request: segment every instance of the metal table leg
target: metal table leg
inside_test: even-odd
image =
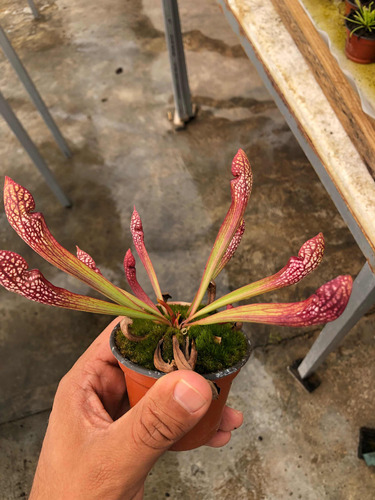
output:
[[[46,164],[35,145],[27,133],[9,105],[0,91],[0,113],[1,113],[11,129],[14,133],[38,169],[45,179],[48,185],[63,206],[67,207],[71,207],[71,202],[64,193]]]
[[[40,17],[39,13],[35,5],[33,0],[28,0],[28,3],[34,17],[36,19]]]
[[[175,107],[174,123],[176,127],[181,127],[194,116],[194,112],[191,100],[183,44],[177,0],[162,0],[165,28],[165,33],[169,56],[171,69]]]
[[[302,379],[307,377],[315,371],[321,364],[331,351],[335,349],[349,331],[370,308],[375,302],[375,276],[367,262],[354,281],[352,294],[344,313],[336,320],[326,325],[298,368],[298,373]]]
[[[51,131],[60,149],[65,156],[69,158],[71,153],[65,140],[60,132],[49,111],[36,88],[19,58],[7,37],[0,25],[0,46],[9,60],[15,70],[38,110],[46,124]]]

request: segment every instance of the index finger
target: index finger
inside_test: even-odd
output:
[[[109,324],[98,336],[92,343],[84,353],[81,357],[85,362],[94,360],[99,359],[103,362],[111,364],[116,365],[118,364],[116,359],[112,353],[110,348],[109,341],[110,336],[115,326],[120,322],[123,317],[122,316],[114,319]]]

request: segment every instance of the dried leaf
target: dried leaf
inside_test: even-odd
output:
[[[233,329],[238,331],[242,330],[243,326],[243,322],[236,322],[235,324],[234,322]]]
[[[133,335],[131,332],[131,325],[133,322],[130,318],[126,317],[125,316],[120,323],[120,328],[125,337],[129,340],[133,342],[140,342],[148,337],[148,335],[140,336]]]
[[[192,370],[192,368],[188,361],[185,357],[179,346],[179,342],[176,336],[174,334],[173,339],[173,349],[174,359],[176,363],[178,369]]]
[[[184,340],[185,340],[185,358],[188,360],[190,354],[189,353],[190,349],[189,351],[189,338],[187,335]]]
[[[207,290],[208,299],[207,301],[207,305],[211,304],[215,299],[216,297],[216,283],[212,280],[209,284]]]
[[[155,368],[160,371],[165,373],[169,373],[177,369],[177,368],[176,364],[174,360],[168,363],[163,360],[161,353],[161,347],[163,342],[162,338],[158,343],[156,350],[155,348],[154,356],[154,360],[153,358]]]
[[[170,298],[171,300],[172,296],[168,293],[164,293],[162,294],[163,300],[163,301],[167,303]]]
[[[188,359],[188,362],[192,369],[193,369],[194,371],[197,360],[198,354],[195,343],[194,339],[192,339],[191,344],[190,355]]]

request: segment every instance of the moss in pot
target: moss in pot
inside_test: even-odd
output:
[[[124,317],[111,335],[111,347],[126,377],[127,389],[136,383],[142,385],[144,393],[161,375],[178,369],[193,370],[203,374],[211,384],[213,399],[209,412],[187,436],[185,441],[177,443],[173,450],[191,449],[207,442],[220,423],[221,413],[233,379],[249,356],[249,343],[240,330],[242,323],[260,323],[296,327],[321,324],[334,320],[344,311],[351,292],[352,280],[350,276],[340,276],[323,285],[310,297],[300,302],[288,303],[256,303],[233,307],[233,304],[294,284],[315,269],[322,260],[324,249],[324,239],[321,233],[304,243],[296,257],[291,257],[285,266],[273,275],[242,287],[216,299],[216,278],[235,253],[245,229],[243,216],[249,199],[252,185],[252,175],[249,161],[241,148],[232,161],[231,203],[207,261],[198,290],[189,304],[169,304],[167,295],[163,294],[145,246],[142,222],[136,209],[132,214],[130,227],[136,251],[149,276],[156,297],[153,301],[145,292],[137,280],[135,262],[132,252],[128,250],[124,259],[125,276],[132,293],[111,284],[101,273],[91,256],[77,247],[77,257],[62,247],[51,234],[41,213],[34,212],[35,202],[30,192],[7,177],[4,188],[5,211],[9,222],[23,240],[50,263],[77,278],[107,297],[110,301],[84,296],[53,285],[37,269],[29,270],[26,261],[19,255],[10,251],[0,251],[0,282],[5,288],[38,302],[59,307]],[[135,404],[143,395],[132,398],[129,391],[130,403]],[[140,374],[147,379],[139,382]],[[219,379],[217,373],[225,375]],[[207,299],[203,303],[207,291]]]
[[[239,325],[232,325],[228,323],[221,325],[208,325],[204,327],[191,327],[189,334],[183,335],[180,330],[162,325],[158,325],[142,320],[123,318],[113,330],[110,339],[111,349],[125,375],[130,406],[133,408],[159,378],[169,372],[177,369],[194,370],[201,374],[211,386],[213,400],[209,409],[205,415],[195,427],[169,449],[176,451],[184,451],[193,449],[205,444],[214,436],[219,428],[223,412],[233,380],[251,355],[251,345],[245,334],[239,329]],[[175,314],[187,312],[189,304],[183,303],[169,304]]]

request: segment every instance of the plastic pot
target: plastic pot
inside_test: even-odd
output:
[[[346,28],[347,34],[345,48],[345,53],[347,58],[355,62],[363,64],[367,64],[375,62],[375,37],[358,36],[355,32],[351,36],[346,20]]]
[[[198,424],[169,449],[174,451],[184,451],[197,448],[208,442],[216,433],[219,427],[224,407],[226,403],[233,379],[237,376],[241,368],[247,361],[251,352],[251,348],[250,341],[247,339],[248,344],[247,353],[236,365],[221,371],[204,375],[205,378],[215,383],[219,391],[219,395],[218,399],[212,401],[208,411]],[[115,336],[119,323],[113,330],[110,337],[110,345],[112,352],[116,358],[125,376],[128,396],[131,407],[135,406],[159,378],[166,374],[155,370],[149,370],[134,363],[123,357],[116,346],[115,340]]]

